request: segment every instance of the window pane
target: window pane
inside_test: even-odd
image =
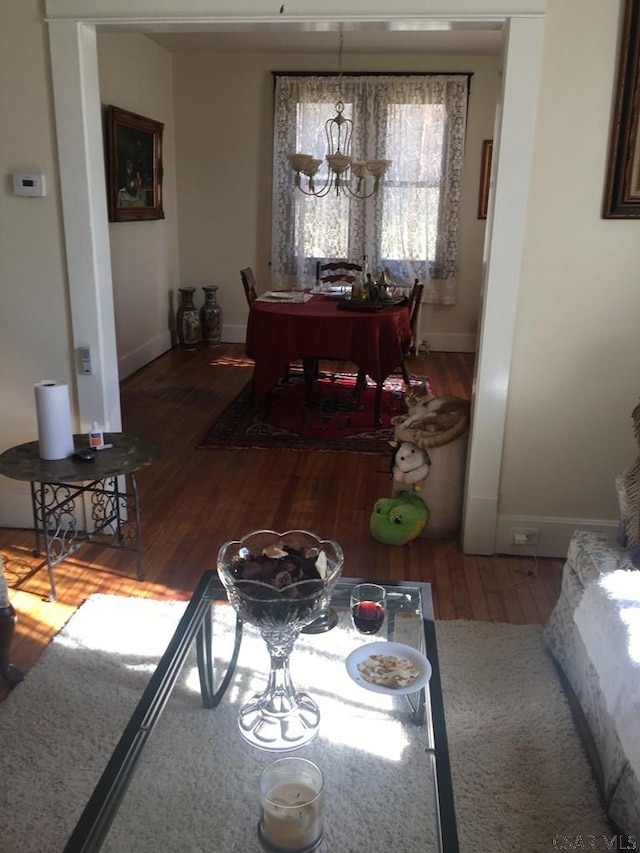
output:
[[[402,182],[438,184],[441,179],[444,137],[444,107],[436,104],[390,104],[388,110],[388,118],[386,144],[389,159],[393,160],[393,180]]]
[[[308,200],[304,197],[296,199],[296,226],[301,228],[302,246],[298,241],[296,232],[296,241],[304,258],[349,258],[348,235],[349,227],[349,202],[347,198],[330,193],[325,198]]]
[[[384,191],[384,213],[382,220],[380,256],[384,260],[435,261],[435,255],[440,191],[438,186],[432,187],[402,187],[386,185]]]

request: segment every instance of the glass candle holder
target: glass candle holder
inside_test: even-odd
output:
[[[322,841],[323,829],[323,809],[324,787],[323,774],[317,765],[307,759],[292,757],[286,757],[273,762],[263,770],[260,780],[260,818],[258,826],[258,835],[263,848],[272,853],[308,853],[316,849]]]

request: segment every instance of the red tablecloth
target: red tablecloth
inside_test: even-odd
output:
[[[277,383],[290,363],[305,357],[326,357],[353,362],[376,382],[380,382],[401,365],[403,344],[412,338],[407,305],[388,307],[372,313],[338,309],[336,301],[320,296],[315,296],[307,303],[275,303],[254,301],[251,305],[247,327],[246,354],[255,361],[254,376],[254,397],[261,400]]]

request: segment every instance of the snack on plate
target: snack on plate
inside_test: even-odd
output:
[[[374,654],[357,665],[358,670],[365,681],[376,685],[394,689],[404,688],[412,684],[420,676],[420,669],[408,659],[398,657],[394,655],[386,655]]]

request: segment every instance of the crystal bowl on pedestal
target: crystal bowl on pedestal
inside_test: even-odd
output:
[[[240,708],[238,720],[240,731],[245,740],[265,750],[280,751],[295,749],[311,741],[319,732],[320,710],[309,694],[294,689],[289,672],[289,658],[300,631],[309,624],[326,617],[335,585],[342,571],[344,557],[340,546],[334,541],[321,539],[310,531],[292,530],[281,533],[269,530],[259,530],[222,545],[218,553],[217,570],[231,604],[244,621],[257,627],[267,646],[271,661],[267,685],[263,693],[256,695]]]

